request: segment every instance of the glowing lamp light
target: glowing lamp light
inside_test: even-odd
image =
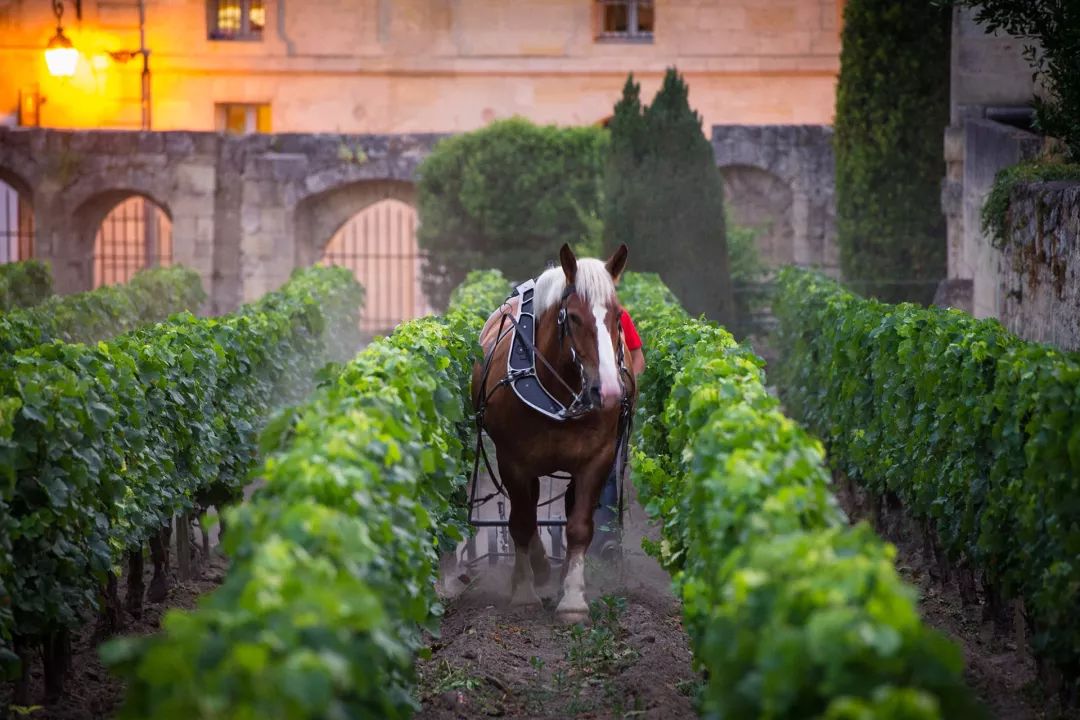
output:
[[[46,64],[51,75],[55,77],[70,77],[74,76],[78,59],[78,52],[70,41],[64,34],[62,29],[58,26],[56,35],[49,42],[45,54]]]

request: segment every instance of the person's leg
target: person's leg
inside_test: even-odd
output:
[[[618,494],[617,461],[611,469],[602,487],[597,507],[594,512],[594,537],[590,549],[592,553],[606,559],[617,550],[619,545]]]

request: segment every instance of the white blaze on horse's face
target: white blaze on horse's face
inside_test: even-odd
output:
[[[601,385],[601,397],[602,405],[606,407],[619,401],[622,395],[622,390],[615,358],[614,347],[614,342],[606,322],[608,309],[604,303],[593,303],[592,312],[596,322],[596,332],[598,347],[598,368]]]

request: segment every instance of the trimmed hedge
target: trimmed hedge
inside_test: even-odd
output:
[[[311,718],[408,717],[417,707],[412,697],[414,656],[421,646],[421,629],[436,630],[440,611],[433,588],[438,572],[437,546],[456,542],[467,529],[464,494],[471,453],[471,424],[466,414],[470,372],[480,350],[475,337],[488,313],[507,295],[508,283],[496,274],[472,274],[446,317],[415,320],[369,346],[306,404],[275,419],[264,437],[264,446],[274,449],[258,474],[267,482],[248,503],[231,510],[225,548],[232,561],[225,583],[190,613],[170,612],[158,637],[119,640],[105,647],[101,655],[127,679],[128,695],[122,718],[265,717]]]
[[[297,272],[283,288],[227,317],[199,319],[184,313],[166,322],[90,346],[55,342],[11,355],[0,367],[0,640],[31,644],[57,631],[78,626],[84,613],[96,605],[99,587],[128,551],[136,549],[171,516],[191,508],[196,493],[215,487],[236,494],[256,456],[256,434],[269,408],[311,388],[313,374],[344,338],[358,339],[357,314],[362,292],[350,273],[343,268],[313,268]],[[160,287],[165,275],[147,274],[141,282]]]
[[[92,291],[62,296],[53,296],[34,307],[0,314],[0,355],[56,340],[73,343],[81,342],[90,343],[112,337],[140,326],[164,320],[173,313],[197,309],[206,299],[198,273],[182,266],[148,269],[136,273],[128,284],[101,287]]]
[[[942,134],[949,121],[949,7],[925,0],[848,0],[844,9],[840,76],[837,89],[835,126],[837,239],[844,278],[882,299],[931,301],[938,281],[945,277],[946,222],[940,209],[940,184],[945,171],[942,149]]]
[[[979,714],[961,680],[962,658],[958,649],[920,622],[913,590],[902,583],[893,566],[895,550],[879,540],[865,524],[850,528],[831,494],[821,446],[778,410],[778,402],[765,391],[760,360],[738,345],[726,331],[713,324],[693,319],[672,303],[670,294],[656,277],[628,274],[620,291],[650,348],[649,366],[642,380],[634,477],[648,514],[662,523],[662,541],[647,547],[674,577],[697,661],[708,673],[702,699],[707,716],[789,718],[975,718]]]
[[[596,126],[572,127],[538,126],[522,118],[512,118],[442,140],[420,166],[417,199],[419,216],[418,243],[427,253],[423,279],[425,295],[438,307],[443,307],[452,289],[462,282],[470,268],[493,267],[518,280],[525,280],[548,260],[558,261],[554,253],[562,242],[593,244],[597,239],[602,189],[603,165],[608,143],[608,132]]]
[[[30,307],[39,304],[49,297],[53,292],[52,277],[49,267],[40,260],[30,260],[0,264],[0,312],[7,312],[14,309]]]
[[[930,521],[952,560],[963,559],[981,571],[988,586],[1003,598],[1022,598],[1036,654],[1055,663],[1067,679],[1080,677],[1080,383],[1080,356],[1018,339],[993,320],[977,320],[960,311],[888,305],[855,296],[824,277],[804,271],[785,270],[774,310],[779,320],[786,403],[826,440],[834,466],[876,493],[895,493],[914,516]]]

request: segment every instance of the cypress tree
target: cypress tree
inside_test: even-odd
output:
[[[845,9],[840,71],[835,118],[837,233],[843,275],[858,291],[889,301],[911,300],[930,302],[937,281],[945,276],[946,237],[945,219],[940,209],[940,185],[945,172],[941,136],[948,122],[949,56],[949,10],[928,0],[849,0]]]
[[[724,323],[731,323],[732,301],[724,223],[722,182],[710,144],[702,132],[701,117],[689,106],[687,86],[675,69],[669,69],[651,106],[642,108],[639,85],[629,78],[609,126],[612,135],[610,152],[605,168],[605,193],[604,214],[605,244],[610,250],[625,241],[630,248],[633,268],[658,273],[692,314],[705,314]]]

